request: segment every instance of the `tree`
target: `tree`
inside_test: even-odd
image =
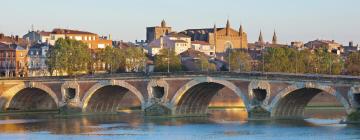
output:
[[[229,55],[230,57],[230,71],[248,72],[251,71],[251,63],[252,59],[250,55],[248,53],[241,50],[227,50],[231,52],[229,52],[227,53],[226,60],[229,61]]]
[[[208,59],[204,56],[202,55],[200,55],[198,61],[196,61],[196,65],[199,70],[202,71],[207,71],[207,69],[209,65]]]
[[[141,48],[133,47],[129,47],[124,50],[125,54],[124,53],[125,59],[125,70],[127,71],[134,72],[138,72],[144,69],[146,65],[146,59],[147,61],[145,54]]]
[[[323,48],[317,49],[313,51],[307,50],[298,51],[298,50],[291,48],[280,47],[282,48],[268,48],[264,56],[265,64],[265,71],[272,72],[300,73],[308,73],[331,74],[340,74],[343,69],[343,62],[341,58],[335,54],[332,53]]]
[[[105,49],[101,50],[100,54],[99,52],[99,58],[100,62],[105,63],[105,69],[110,73],[118,71],[124,62],[124,55],[121,51],[120,49],[111,47],[112,46],[107,46]]]
[[[85,72],[89,69],[86,67],[90,64],[92,57],[91,59],[91,54],[89,49],[88,49],[87,45],[79,41],[67,39],[58,39],[56,42],[54,47],[50,49],[47,60],[46,62],[49,68],[49,70],[52,74],[55,71],[59,72],[63,74],[65,72],[69,75],[75,75],[81,72]]]
[[[346,70],[347,74],[359,76],[357,75],[360,75],[360,52],[358,51],[359,52],[354,52],[349,55],[345,63]]]
[[[171,49],[172,50],[166,49],[162,49],[155,57],[155,71],[160,72],[167,72],[169,67],[169,71],[172,72],[177,71],[181,71],[182,69],[181,61],[180,56],[176,55],[176,54],[175,50]]]

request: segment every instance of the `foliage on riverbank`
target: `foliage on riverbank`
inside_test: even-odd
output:
[[[355,111],[357,112],[353,112],[347,116],[347,121],[352,122],[360,122],[360,111]]]

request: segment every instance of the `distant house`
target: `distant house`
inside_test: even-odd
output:
[[[16,35],[16,36],[13,35],[9,36],[5,36],[4,34],[0,33],[0,43],[9,44],[17,44],[21,46],[27,46],[31,43],[29,41]]]
[[[48,72],[48,68],[46,64],[47,54],[51,45],[44,43],[38,43],[33,45],[29,48],[28,55],[28,64],[29,76],[48,76],[51,74]]]
[[[26,47],[21,46],[17,44],[10,44],[0,43],[0,74],[1,76],[10,77],[22,77],[27,76],[28,73],[26,65],[27,65],[27,51]]]
[[[73,39],[79,41],[81,41],[86,44],[88,45],[89,49],[95,50],[98,49],[102,49],[106,47],[107,46],[111,46],[112,44],[112,40],[111,40],[106,37],[101,37],[97,34],[85,31],[72,30],[68,29],[55,29],[50,32],[42,31],[30,31],[22,37],[34,42],[49,43],[50,45],[54,45],[57,40],[61,38],[66,39],[64,38]]]
[[[191,47],[193,50],[201,52],[209,56],[210,56],[214,57],[215,55],[215,47],[204,41],[194,41],[190,44],[192,44],[192,47]]]
[[[342,46],[343,52],[344,55],[347,56],[353,52],[357,52],[360,51],[360,47],[357,43],[357,45],[353,45],[355,44],[351,41],[348,46]]]
[[[191,38],[185,35],[177,33],[170,33],[170,34],[163,36],[162,36],[158,39],[153,40],[151,43],[149,43],[148,47],[147,47],[149,55],[154,56],[158,54],[160,50],[165,48],[168,49],[174,50],[177,55],[191,48]]]
[[[342,45],[338,43],[333,40],[332,41],[326,40],[314,40],[309,42],[304,45],[305,47],[312,50],[320,48],[325,48],[329,51],[327,52],[332,52],[338,55],[340,55],[341,52],[342,54],[341,46]]]

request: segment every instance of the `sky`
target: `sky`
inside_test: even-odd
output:
[[[146,27],[159,25],[161,20],[165,19],[168,25],[178,32],[192,28],[212,28],[215,23],[218,27],[222,27],[226,25],[226,20],[229,19],[233,28],[238,29],[241,23],[248,34],[249,43],[256,41],[261,30],[266,41],[271,41],[273,32],[276,31],[280,43],[288,44],[292,41],[302,41],[306,42],[311,40],[320,39],[335,40],[340,43],[346,44],[350,41],[354,41],[355,44],[360,44],[360,0],[175,0],[63,0],[0,0],[1,13],[0,16],[0,31],[8,35],[23,35],[29,31],[33,25],[36,30],[41,30],[50,31],[54,28],[65,28],[88,31],[96,33],[100,35],[111,35],[112,39],[128,41],[142,40],[146,40]]]

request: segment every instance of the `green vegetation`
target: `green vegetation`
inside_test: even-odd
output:
[[[341,58],[335,54],[329,52],[325,49],[317,49],[312,52],[309,50],[305,50],[299,51],[295,49],[291,48],[268,48],[264,55],[264,64],[265,68],[264,68],[266,72],[276,72],[299,73],[307,73],[330,74],[341,74],[344,67],[344,64]]]
[[[230,60],[230,67],[231,71],[247,72],[251,71],[251,63],[252,59],[248,53],[241,50],[228,50],[227,55],[225,59],[228,61]],[[230,59],[229,58],[230,55]]]
[[[160,72],[167,72],[169,66],[170,73],[171,72],[182,71],[182,66],[180,56],[176,55],[175,50],[163,49],[161,50],[160,50],[159,54],[155,56],[155,71]]]
[[[107,46],[107,47],[99,52],[97,56],[99,61],[105,63],[105,69],[110,73],[117,72],[115,71],[119,70],[121,65],[125,65],[123,63],[124,55],[121,51],[120,49]]]
[[[91,55],[90,51],[87,47],[87,45],[79,41],[67,39],[58,39],[56,42],[54,47],[50,49],[48,54],[48,58],[46,62],[49,68],[49,72],[52,74],[55,70],[56,71],[62,74],[66,73],[70,75],[75,75],[79,73],[86,72],[91,61]]]
[[[358,51],[359,52],[354,52],[349,55],[346,61],[346,62],[345,66],[348,74],[353,75],[360,75],[360,52]]]
[[[141,71],[145,68],[146,64],[146,62],[147,58],[146,58],[145,54],[141,48],[129,47],[124,50],[124,56],[123,60],[125,65],[124,67],[126,72],[137,72]]]
[[[110,73],[119,71],[134,72],[142,71],[144,69],[146,60],[147,60],[145,55],[141,48],[130,47],[125,49],[114,48],[109,46],[97,52],[92,52],[88,49],[87,45],[79,41],[68,39],[58,39],[53,47],[49,50],[48,57],[46,63],[48,65],[48,69],[51,74],[55,72],[61,75],[69,74],[70,76],[75,75],[82,73],[95,72],[94,66],[97,65],[103,66],[103,63],[105,66],[105,70]]]
[[[354,112],[353,112],[347,116],[347,121],[352,122],[359,122],[360,120],[360,112],[358,111]]]
[[[196,63],[197,68],[201,71],[212,71],[210,72],[216,71],[216,65],[214,63],[210,63],[207,57],[203,55],[202,54],[199,58],[199,59]]]

